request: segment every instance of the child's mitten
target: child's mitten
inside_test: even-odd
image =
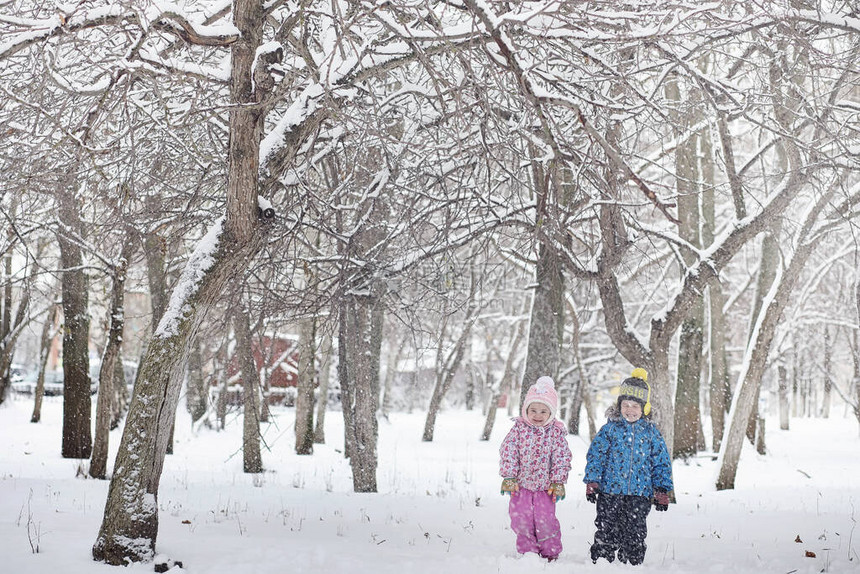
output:
[[[560,483],[551,483],[551,484],[547,492],[553,499],[555,501],[562,501],[565,497],[565,488],[564,484]]]
[[[586,498],[588,502],[592,503],[596,503],[597,499],[597,495],[599,492],[599,484],[594,482],[586,484]]]
[[[518,482],[516,478],[505,478],[502,482],[500,490],[500,494],[510,494],[518,491],[519,487]]]
[[[654,494],[654,502],[656,511],[664,511],[668,510],[669,501],[669,497],[667,491],[661,488],[656,488]]]

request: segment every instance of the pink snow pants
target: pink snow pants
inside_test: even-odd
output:
[[[509,513],[511,520],[511,528],[517,534],[516,546],[517,552],[522,553],[534,552],[545,558],[556,558],[562,550],[560,524],[555,515],[555,503],[546,491],[533,491],[521,488],[518,492],[512,493],[509,505]]]

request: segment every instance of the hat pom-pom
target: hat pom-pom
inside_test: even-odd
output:
[[[535,391],[539,394],[544,394],[550,391],[554,391],[554,382],[552,378],[548,376],[540,376],[534,385]]]
[[[648,373],[645,369],[640,367],[641,368],[636,368],[632,371],[631,376],[635,378],[638,378],[642,380],[647,382]]]

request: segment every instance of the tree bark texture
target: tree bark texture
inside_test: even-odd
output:
[[[124,300],[126,275],[130,258],[136,248],[137,240],[136,232],[127,230],[118,261],[113,270],[113,281],[109,311],[109,325],[108,338],[103,354],[99,373],[98,392],[94,443],[89,472],[91,477],[105,480],[107,473],[107,466],[109,435],[112,416],[112,403],[115,392],[114,383],[117,361],[120,360],[124,328]]]
[[[189,358],[189,363],[187,377],[186,408],[190,415],[193,424],[197,423],[206,413],[208,406],[209,393],[206,378],[203,371],[203,363],[199,340],[191,348]]]
[[[328,399],[328,393],[330,386],[330,366],[332,351],[332,336],[327,332],[323,335],[320,352],[319,365],[319,376],[318,399],[315,422],[314,437],[314,443],[319,444],[325,444],[325,432],[324,428]]]
[[[354,492],[377,492],[377,482],[376,473],[378,462],[377,450],[378,424],[377,416],[379,399],[379,372],[382,326],[382,306],[378,297],[364,295],[360,296],[349,296],[343,305],[345,314],[341,322],[341,336],[338,343],[345,350],[343,358],[349,366],[346,372],[347,378],[340,380],[346,401],[343,405],[345,424],[350,424],[347,433],[353,442],[348,453],[353,474]]]
[[[242,275],[249,262],[262,246],[262,233],[256,241],[240,243],[226,230],[221,233],[208,267],[193,255],[182,277],[166,314],[149,343],[138,377],[110,485],[102,524],[92,552],[95,559],[118,565],[152,559],[158,532],[158,510],[157,499],[159,483],[178,402],[188,354],[203,315],[217,300],[228,282]]]
[[[263,471],[263,466],[260,447],[260,435],[259,406],[260,384],[259,372],[253,351],[253,344],[248,311],[243,305],[238,305],[233,315],[234,330],[236,335],[236,347],[235,351],[239,362],[243,385],[243,472],[248,473],[259,473]]]
[[[564,316],[564,281],[560,262],[558,256],[550,245],[540,242],[536,271],[536,279],[530,315],[526,361],[518,404],[522,405],[529,387],[541,376],[547,375],[555,380],[558,376],[563,338]]]
[[[314,389],[316,381],[316,320],[312,317],[301,320],[299,327],[299,350],[297,392],[295,407],[295,452],[300,455],[308,455],[313,454],[313,447]]]
[[[823,359],[824,365],[824,385],[822,401],[821,417],[827,419],[830,415],[832,396],[832,384],[833,380],[832,369],[832,342],[829,328],[825,324],[823,336],[824,355]]]
[[[64,458],[89,458],[92,452],[90,379],[88,349],[90,320],[88,306],[89,280],[83,268],[83,255],[78,238],[83,236],[79,207],[72,191],[68,189],[59,194],[58,215],[65,228],[64,232],[58,234],[62,272],[62,300],[64,320],[63,337],[63,428],[61,453]]]

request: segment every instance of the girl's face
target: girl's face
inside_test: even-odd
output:
[[[630,400],[621,400],[621,414],[624,419],[630,423],[634,423],[642,417],[642,406],[638,401]]]
[[[528,421],[535,426],[544,426],[551,418],[551,410],[544,404],[535,402],[529,405],[526,412]]]

